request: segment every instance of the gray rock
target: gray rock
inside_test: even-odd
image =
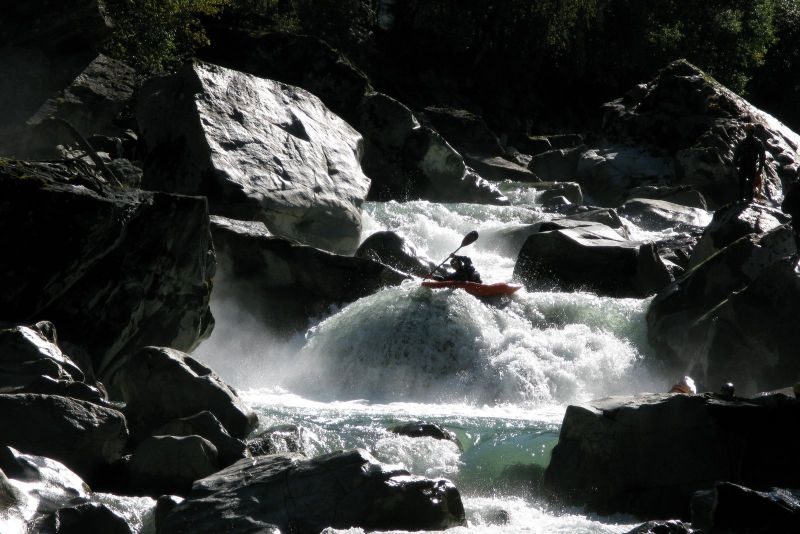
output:
[[[83,381],[85,377],[83,373],[73,361],[61,352],[58,346],[39,331],[29,327],[21,326],[13,328],[0,330],[0,391],[9,388],[26,386],[42,377],[48,377],[55,380]]]
[[[587,149],[584,145],[569,149],[554,149],[534,156],[527,168],[544,181],[575,181],[578,175],[578,162],[580,161],[582,153]]]
[[[167,493],[185,494],[190,490],[194,481],[205,477],[219,470],[219,466],[217,450],[211,442],[197,435],[180,437],[172,436],[156,436],[145,439],[134,451],[130,465],[130,478],[132,486],[139,491],[143,491],[156,496]]]
[[[388,430],[393,433],[410,437],[430,437],[435,439],[451,441],[457,444],[460,450],[463,450],[461,443],[454,433],[436,424],[419,422],[411,422],[390,427]]]
[[[495,181],[509,180],[521,182],[540,182],[539,177],[525,167],[500,156],[482,156],[469,154],[465,154],[464,159],[465,163],[475,170],[484,178]]]
[[[459,492],[450,482],[443,479],[434,480],[413,476],[406,471],[382,465],[363,450],[337,452],[311,459],[295,454],[264,456],[240,462],[207,478],[196,482],[186,500],[177,506],[165,520],[164,529],[169,532],[216,532],[256,524],[273,524],[285,532],[316,533],[327,527],[344,529],[358,527],[369,530],[437,530],[455,526],[467,526]]]
[[[231,436],[216,417],[210,411],[203,411],[192,416],[175,419],[153,430],[153,436],[173,436],[182,437],[196,435],[208,440],[217,450],[220,467],[226,467],[247,456],[247,448],[244,442]]]
[[[554,149],[548,137],[546,136],[526,136],[513,137],[513,145],[519,149],[522,153],[534,156]]]
[[[436,266],[432,261],[419,255],[414,247],[401,236],[391,231],[381,231],[370,235],[359,247],[356,253],[356,257],[371,259],[398,270],[422,277],[427,276]]]
[[[429,106],[424,109],[424,117],[456,150],[465,155],[471,155],[493,157],[505,155],[505,151],[498,138],[481,117],[466,110],[445,107]]]
[[[303,432],[302,428],[295,425],[279,425],[268,428],[255,437],[247,441],[247,449],[254,456],[260,456],[272,454],[292,452],[304,453],[302,434]]]
[[[125,448],[128,437],[128,431],[124,416],[118,411],[81,400],[57,396],[33,394],[18,394],[14,395],[0,395],[0,442],[30,454],[40,455],[60,461],[84,478],[90,481],[104,469],[120,458]]]
[[[137,114],[143,138],[148,147],[143,182],[145,188],[189,194],[207,195],[212,213],[243,219],[263,221],[273,233],[336,252],[352,253],[357,247],[361,226],[361,205],[369,189],[369,179],[361,172],[360,161],[363,149],[361,136],[313,95],[302,89],[201,62],[186,65],[173,76],[148,82],[141,90]],[[192,94],[192,98],[181,98],[181,94]]]
[[[257,424],[257,415],[211,370],[181,351],[160,347],[145,347],[136,353],[130,354],[107,383],[110,397],[126,402],[125,410],[134,436],[140,438],[149,436],[153,430],[177,418],[192,416],[202,411],[209,411],[219,420],[231,436],[244,439]]]
[[[644,297],[657,292],[672,282],[667,269],[657,254],[653,244],[635,242],[624,239],[610,229],[602,226],[562,229],[534,233],[528,237],[520,251],[513,275],[530,287],[555,286],[565,290],[588,290],[603,295],[618,297]]]
[[[31,126],[30,135],[20,140],[20,147],[15,156],[24,159],[54,159],[58,157],[56,145],[74,144],[75,140],[62,128],[46,124],[47,119],[56,118],[66,120],[86,137],[96,134],[111,136],[121,136],[125,129],[117,120],[118,116],[129,104],[136,86],[135,70],[119,61],[100,54],[60,93],[46,101],[26,123]]]
[[[632,188],[628,193],[628,198],[663,200],[689,207],[708,210],[708,206],[705,197],[698,191],[688,186],[667,186],[647,185]]]
[[[716,211],[710,223],[705,229],[702,237],[695,248],[690,261],[690,267],[695,267],[722,249],[739,239],[749,234],[761,235],[774,229],[790,221],[790,217],[779,210],[755,203],[748,204],[736,203],[721,208]]]
[[[691,524],[685,523],[679,520],[669,520],[665,521],[649,521],[631,530],[626,534],[691,534],[696,533],[701,534],[701,531],[693,528]]]
[[[217,291],[246,304],[251,313],[278,334],[287,335],[306,328],[310,318],[326,313],[331,305],[347,303],[372,293],[385,286],[397,285],[408,276],[370,259],[335,255],[272,236],[263,230],[221,217],[213,217],[212,232],[218,255],[219,274],[215,282]]]
[[[765,191],[768,203],[778,203],[782,195],[781,180],[790,177],[800,163],[797,150],[800,145],[800,137],[773,117],[755,107],[714,80],[696,67],[682,59],[670,64],[640,91],[605,105],[604,129],[607,136],[621,140],[629,140],[655,147],[674,157],[677,183],[689,185],[701,192],[716,205],[722,205],[735,199],[738,193],[736,171],[732,163],[735,146],[744,136],[743,125],[747,122],[754,122],[765,127],[763,139],[767,153],[767,164],[765,170]]]
[[[696,493],[692,500],[692,524],[706,532],[796,532],[800,530],[800,490],[773,488],[767,491],[757,491],[729,482],[718,482],[712,491]],[[711,494],[707,507],[705,494]]]
[[[173,511],[175,507],[183,501],[183,497],[175,495],[162,495],[157,500],[154,515],[154,520],[156,532],[159,533],[163,532],[163,523],[167,516]]]
[[[508,200],[499,190],[467,167],[461,155],[444,140],[442,136],[428,127],[421,125],[412,111],[403,104],[384,94],[374,93],[365,96],[358,108],[359,121],[355,125],[364,136],[366,147],[363,163],[364,171],[371,179],[370,198],[376,200],[404,200],[423,199],[438,202],[463,202],[491,204],[507,204]]]
[[[544,204],[554,197],[563,196],[573,204],[583,204],[583,194],[579,183],[573,182],[540,182],[535,185],[535,189],[542,192],[537,199],[540,203]]]
[[[47,318],[57,326],[62,348],[79,362],[86,374],[102,378],[114,369],[118,355],[149,344],[162,344],[189,351],[209,332],[214,323],[208,305],[215,262],[209,234],[207,203],[203,198],[105,188],[101,191],[81,172],[67,164],[29,163],[1,160],[0,173],[0,250],[15,250],[0,263],[0,320],[18,324],[30,323],[31,318]],[[77,354],[86,352],[92,363],[87,368]]]
[[[647,314],[648,335],[651,345],[658,349],[662,361],[678,370],[695,368],[701,384],[712,379],[711,385],[734,380],[734,376],[746,375],[741,391],[750,392],[771,388],[781,367],[793,359],[788,351],[796,312],[786,304],[794,301],[784,299],[795,292],[796,276],[791,258],[797,251],[791,228],[782,226],[763,235],[750,234],[739,239],[685,274],[653,299]],[[776,324],[765,332],[784,332],[787,338],[767,339],[760,334],[748,340],[750,329],[746,321],[760,317],[755,323],[764,327],[774,319]],[[717,334],[740,330],[728,343],[716,349],[716,364],[710,366],[710,345]],[[752,354],[747,354],[747,347],[757,347],[762,340],[770,342]],[[737,315],[745,322],[730,323],[716,319],[725,316],[729,320]],[[726,354],[735,342],[742,343],[742,349]],[[752,285],[756,286],[737,301],[735,296]],[[766,302],[776,302],[775,306],[766,308]],[[735,362],[749,362],[744,368]]]
[[[54,523],[58,526],[54,534],[83,534],[88,533],[119,534],[133,534],[133,531],[124,518],[104,504],[90,502],[71,507],[63,508],[54,513]]]
[[[533,224],[503,229],[497,233],[496,240],[500,250],[510,255],[518,255],[525,242],[531,235],[543,232],[565,229],[585,229],[598,235],[607,236],[610,240],[628,239],[627,231],[614,210],[593,210],[587,212],[576,214],[568,218],[561,218],[548,221],[541,221]]]
[[[638,226],[647,230],[658,231],[672,230],[676,232],[684,232],[705,228],[709,215],[707,211],[689,207],[663,200],[633,198],[625,202],[617,211],[622,216],[633,222]]]
[[[650,394],[633,397],[614,397],[567,408],[558,442],[545,475],[545,487],[548,493],[567,503],[585,505],[590,510],[602,513],[631,513],[641,517],[663,517],[688,518],[690,501],[694,492],[712,487],[717,480],[737,480],[744,484],[785,486],[794,482],[800,469],[800,460],[795,453],[799,431],[792,422],[800,415],[800,401],[781,395],[750,400],[725,398],[716,395]]]

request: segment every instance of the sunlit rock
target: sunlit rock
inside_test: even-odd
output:
[[[361,228],[361,206],[371,183],[361,170],[362,138],[354,129],[333,113],[316,97],[302,89],[202,62],[195,62],[186,65],[172,76],[147,82],[140,95],[137,116],[147,150],[143,186],[148,189],[207,196],[212,213],[250,220],[261,220],[276,234],[335,252],[352,253],[357,246]]]
[[[285,532],[316,533],[327,527],[344,529],[358,527],[368,530],[441,530],[454,526],[467,526],[459,492],[451,482],[443,479],[431,479],[410,475],[407,471],[379,463],[362,449],[328,454],[311,459],[295,454],[272,455],[242,461],[205,479],[196,482],[186,500],[176,506],[164,521],[163,528],[170,532],[213,532],[241,529],[246,525],[274,525]]]
[[[663,200],[632,198],[624,203],[617,211],[621,215],[634,223],[641,228],[660,231],[671,230],[675,232],[685,232],[706,226],[711,216],[706,210],[686,206]]]
[[[795,452],[799,431],[793,422],[800,414],[800,401],[781,395],[753,399],[725,398],[716,395],[649,394],[632,397],[613,397],[567,408],[558,442],[545,475],[545,488],[551,496],[565,503],[585,506],[590,510],[605,513],[632,513],[639,517],[668,517],[688,519],[690,501],[694,491],[711,489],[718,480],[737,480],[746,485],[792,487],[800,470],[800,459]]]
[[[213,322],[208,305],[215,260],[210,240],[207,202],[204,198],[100,187],[89,176],[68,164],[26,163],[0,159],[0,250],[9,251],[0,263],[0,321],[23,325],[46,318],[56,326],[63,351],[85,365],[78,352],[85,352],[92,368],[82,370],[101,379],[115,367],[118,355],[153,343],[190,351],[211,329]]]
[[[658,255],[653,244],[626,240],[609,228],[599,225],[590,227],[559,229],[538,232],[529,236],[522,247],[514,271],[514,276],[530,287],[546,288],[555,286],[564,290],[585,290],[608,296],[621,297],[643,297],[656,293],[671,282],[669,272]]]
[[[675,182],[693,186],[718,206],[733,200],[738,196],[738,182],[733,160],[734,149],[744,136],[744,123],[753,122],[763,126],[765,130],[761,137],[767,152],[764,192],[768,202],[777,203],[782,197],[782,181],[794,175],[800,162],[800,137],[772,116],[758,109],[711,78],[699,69],[683,59],[669,64],[653,80],[622,98],[605,105],[604,132],[610,137],[638,145],[645,144],[656,148],[675,158]]]
[[[0,442],[27,453],[45,456],[62,462],[89,482],[104,469],[119,459],[123,454],[129,434],[124,415],[118,411],[81,400],[51,395],[29,394],[0,395]]]
[[[155,429],[177,418],[191,416],[206,410],[212,413],[224,426],[230,435],[239,438],[245,438],[257,424],[257,416],[220,377],[207,367],[180,351],[159,347],[147,347],[128,356],[117,371],[107,382],[110,398],[126,402],[125,409],[133,436],[140,439],[149,435]]]
[[[307,326],[309,319],[325,313],[331,306],[351,302],[387,286],[398,284],[408,276],[371,259],[336,255],[271,235],[263,227],[259,228],[226,218],[213,216],[212,232],[218,255],[219,269],[215,290],[234,299],[275,332],[286,334]]]

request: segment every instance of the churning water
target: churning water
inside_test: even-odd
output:
[[[608,395],[661,390],[668,384],[640,364],[648,351],[644,317],[649,300],[606,298],[587,293],[521,291],[511,297],[482,300],[458,290],[431,290],[411,280],[354,302],[309,325],[308,331],[289,342],[277,342],[233,303],[218,299],[211,302],[219,330],[196,354],[239,388],[245,399],[259,412],[262,429],[282,423],[302,426],[304,447],[312,455],[353,447],[365,448],[381,461],[404,466],[414,474],[453,479],[463,494],[470,527],[453,532],[530,532],[553,533],[626,532],[635,521],[630,518],[596,518],[574,510],[551,509],[541,500],[541,480],[560,427],[566,405]],[[438,263],[454,250],[468,231],[478,230],[481,239],[461,252],[470,256],[485,282],[510,281],[520,243],[509,237],[520,227],[554,217],[537,207],[534,187],[507,188],[514,207],[418,202],[366,203],[363,238],[378,230],[392,230],[404,236],[419,252]],[[427,438],[410,439],[386,431],[393,424],[413,421],[437,423],[456,433],[461,445]],[[655,237],[669,232],[625,223],[633,235]]]

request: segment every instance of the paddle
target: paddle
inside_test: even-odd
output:
[[[461,243],[461,245],[446,258],[425,277],[422,279],[424,280],[429,278],[450,258],[456,254],[460,249],[469,245],[473,243],[478,239],[479,235],[477,231],[472,231],[466,234]]]

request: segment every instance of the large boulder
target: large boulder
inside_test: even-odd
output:
[[[0,396],[0,442],[30,454],[42,455],[62,462],[89,482],[96,476],[100,476],[103,470],[121,458],[128,439],[128,429],[123,414],[115,410],[81,400],[51,395],[27,394],[4,395]]]
[[[73,506],[69,506],[58,510],[46,519],[37,524],[41,532],[53,532],[57,534],[82,534],[92,532],[107,534],[134,534],[134,532],[123,516],[106,505],[93,502],[86,502]],[[46,525],[49,519],[51,525]],[[48,529],[52,524],[53,530]]]
[[[624,239],[611,229],[601,225],[543,231],[530,235],[522,246],[514,270],[514,276],[530,287],[558,287],[564,290],[586,290],[613,297],[644,297],[660,291],[672,281],[668,271],[652,243],[641,243]]]
[[[207,196],[212,213],[248,220],[262,220],[274,233],[331,251],[352,254],[357,246],[361,228],[361,205],[369,190],[370,180],[361,172],[362,138],[354,129],[333,113],[316,97],[302,89],[202,62],[187,63],[174,75],[147,82],[140,93],[137,116],[147,150],[143,188]]]
[[[428,122],[457,150],[464,155],[493,157],[505,155],[506,151],[495,134],[481,117],[466,110],[453,108],[434,106],[425,107],[422,117]]]
[[[103,392],[94,385],[85,382],[86,377],[79,367],[61,351],[56,342],[55,328],[51,323],[44,321],[30,327],[18,327],[0,330],[0,393],[33,393],[52,394],[81,399],[107,405]]]
[[[288,334],[305,327],[310,319],[328,311],[330,305],[347,303],[372,293],[385,286],[398,284],[408,276],[371,259],[335,255],[270,235],[264,227],[217,216],[213,217],[212,232],[217,249],[219,268],[217,291],[247,305],[249,310],[275,332]]]
[[[222,423],[229,434],[237,438],[244,438],[256,427],[257,416],[238,396],[235,391],[226,384],[213,371],[184,353],[173,349],[158,347],[145,347],[138,352],[128,355],[118,370],[107,382],[110,397],[126,403],[125,409],[134,437],[140,439],[150,436],[153,430],[177,418],[191,416],[203,411],[209,411]]]
[[[671,185],[666,186],[654,185],[643,185],[632,188],[628,192],[628,199],[646,199],[663,200],[685,206],[704,210],[708,210],[708,205],[704,196],[698,191],[687,185]]]
[[[152,435],[157,436],[171,436],[182,437],[195,435],[206,439],[216,448],[220,467],[226,467],[247,456],[247,447],[243,441],[232,437],[214,414],[206,410],[192,416],[175,419],[153,430]]]
[[[482,178],[466,165],[461,155],[438,133],[429,127],[421,125],[414,113],[399,101],[380,93],[365,95],[359,106],[359,121],[355,124],[365,137],[366,149],[363,165],[365,173],[373,180],[369,198],[376,200],[407,200],[422,199],[438,202],[458,202],[500,204],[508,204],[508,199],[494,186]]]
[[[132,456],[129,468],[131,485],[138,491],[142,491],[154,496],[171,493],[184,494],[190,490],[194,481],[205,477],[219,470],[218,451],[211,442],[197,435],[181,436],[156,436],[148,438],[138,445]]]
[[[542,180],[547,181],[576,181],[578,174],[578,164],[586,147],[582,145],[577,147],[565,149],[553,149],[534,156],[527,168]]]
[[[790,489],[772,488],[766,491],[756,491],[740,485],[728,482],[718,482],[711,491],[699,492],[692,498],[692,524],[704,532],[770,532],[779,533],[800,531],[800,490]]]
[[[62,348],[73,357],[84,351],[90,358],[94,373],[101,378],[115,367],[117,356],[149,344],[161,344],[189,351],[209,332],[214,323],[208,305],[214,266],[206,200],[202,198],[97,186],[88,176],[67,164],[28,163],[0,160],[0,250],[11,251],[0,263],[0,321],[25,325],[43,319],[51,320],[58,330]],[[91,373],[81,360],[82,371]]]
[[[797,311],[793,309],[791,296],[797,293],[800,281],[794,270],[796,246],[792,230],[787,226],[781,226],[763,235],[750,234],[737,240],[689,271],[653,299],[647,313],[648,335],[651,344],[658,349],[663,362],[681,372],[688,370],[702,383],[715,390],[722,383],[735,379],[740,381],[741,391],[753,393],[757,390],[783,386],[787,371],[797,368],[791,341],[796,324]],[[761,333],[753,330],[757,326],[765,330]]]
[[[637,227],[652,231],[664,231],[671,230],[675,232],[686,232],[705,228],[711,216],[706,210],[681,205],[664,200],[634,198],[625,202],[617,211],[622,216],[635,223]]]
[[[398,270],[423,277],[431,273],[436,265],[427,258],[419,256],[415,248],[401,236],[391,231],[380,231],[371,235],[361,243],[356,253],[356,257],[371,259]]]
[[[758,109],[714,80],[699,69],[683,60],[672,63],[660,72],[655,79],[625,96],[605,105],[604,132],[611,138],[640,144],[645,143],[674,157],[676,182],[693,186],[718,205],[734,200],[738,193],[736,172],[732,162],[735,147],[745,136],[743,127],[745,123],[754,122],[764,127],[761,137],[767,151],[764,191],[769,202],[778,202],[782,195],[781,181],[793,176],[800,163],[800,137],[773,117]]]
[[[4,15],[0,21],[0,71],[4,73],[0,80],[0,146],[4,131],[13,132],[14,128],[19,127],[51,96],[65,87],[91,62],[111,35],[111,24],[106,15],[105,3],[101,0],[77,0],[68,3],[58,0],[42,0],[35,2],[21,2],[4,11]],[[15,141],[16,135],[11,134],[10,141]]]
[[[755,203],[748,204],[734,203],[718,209],[710,222],[706,227],[700,240],[697,244],[690,261],[690,267],[696,266],[735,241],[749,234],[762,235],[790,221],[790,217],[777,209]]]
[[[795,485],[800,471],[800,458],[795,452],[800,431],[794,422],[800,414],[800,401],[781,395],[755,399],[725,398],[711,394],[692,396],[681,394],[649,394],[632,397],[614,397],[568,408],[563,421],[558,444],[553,450],[551,462],[545,473],[545,487],[548,493],[565,502],[603,513],[630,513],[647,518],[689,518],[691,496],[694,492],[713,488],[715,482],[725,480],[760,487],[772,485],[784,487]]]
[[[316,533],[327,527],[342,529],[358,527],[368,530],[439,530],[454,526],[467,526],[459,492],[449,481],[442,479],[433,480],[410,475],[407,471],[380,464],[362,449],[328,454],[310,460],[299,454],[270,455],[242,461],[205,479],[197,481],[187,499],[178,505],[166,519],[163,527],[165,531],[177,533],[219,532],[243,529],[245,525],[273,524],[285,532]]]

